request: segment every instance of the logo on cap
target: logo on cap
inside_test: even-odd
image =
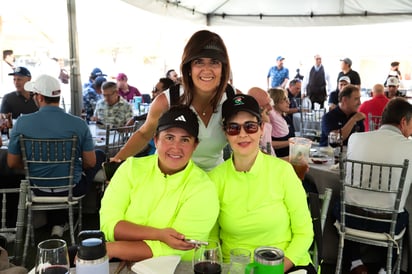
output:
[[[176,116],[175,121],[181,121],[186,122],[186,120],[184,116],[185,115],[181,115],[177,117]]]

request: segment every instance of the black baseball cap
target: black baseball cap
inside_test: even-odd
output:
[[[13,72],[8,74],[10,76],[19,75],[17,76],[22,76],[31,77],[31,73],[30,72],[27,68],[23,67],[16,67]]]
[[[232,98],[233,99],[228,99],[223,103],[222,110],[222,115],[223,123],[238,112],[243,111],[247,112],[257,117],[259,121],[261,121],[261,117],[260,110],[258,103],[255,98],[249,95],[241,94],[243,95],[238,95]]]
[[[158,133],[164,130],[175,127],[184,129],[191,135],[196,138],[198,137],[199,128],[199,124],[197,115],[187,106],[173,106],[161,116],[158,123],[157,132]]]

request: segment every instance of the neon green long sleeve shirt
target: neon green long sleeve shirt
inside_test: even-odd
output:
[[[138,158],[130,157],[119,167],[106,190],[101,204],[100,217],[100,226],[108,241],[114,241],[114,229],[117,223],[123,220],[138,224],[159,228],[171,227],[188,238],[207,240],[211,229],[215,223],[219,212],[219,204],[215,187],[205,172],[190,161],[184,170],[172,175],[164,175],[158,167],[158,159],[157,155]],[[145,240],[153,252],[153,257],[169,255],[184,255],[188,252],[173,249],[163,242],[150,240]],[[190,253],[182,259],[191,259]]]
[[[245,248],[250,250],[252,255],[255,247],[266,246],[272,246],[282,249],[287,257],[296,265],[306,265],[311,262],[308,250],[312,243],[313,237],[313,227],[304,189],[301,182],[295,173],[291,165],[285,161],[259,152],[254,164],[249,172],[239,172],[235,170],[232,159],[229,159],[211,171],[209,175],[216,185],[220,202],[220,213],[218,219],[218,228],[212,232],[220,235],[210,235],[214,237],[219,236],[222,242],[222,248],[224,260],[229,262],[231,248]]]

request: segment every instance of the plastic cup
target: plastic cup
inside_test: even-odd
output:
[[[299,137],[294,137],[289,139],[289,160],[294,168],[296,173],[301,180],[303,180],[308,167],[310,150],[312,142],[310,139]]]

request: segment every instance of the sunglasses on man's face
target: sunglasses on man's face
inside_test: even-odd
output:
[[[248,121],[243,124],[243,125],[236,123],[230,123],[225,126],[225,130],[228,135],[232,136],[239,135],[241,131],[242,126],[246,133],[251,134],[255,133],[258,131],[260,124],[259,122],[249,121]]]

